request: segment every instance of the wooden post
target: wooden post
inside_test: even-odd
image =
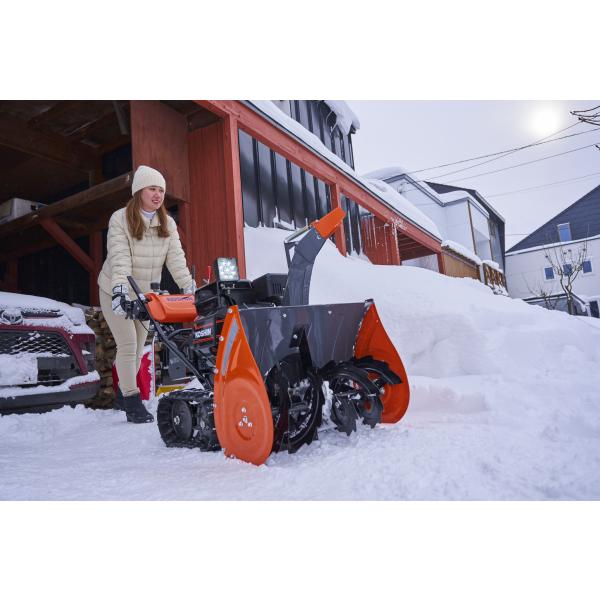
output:
[[[89,275],[90,304],[94,306],[99,306],[99,289],[97,281],[102,265],[103,254],[102,241],[102,232],[98,230],[91,233],[89,237],[89,244],[91,257],[93,264],[93,268]]]
[[[340,253],[344,256],[346,256],[347,252],[345,234],[343,225],[343,221],[336,229],[335,234],[335,243]],[[341,208],[341,201],[339,185],[336,183],[329,185],[330,189],[331,209]]]
[[[235,245],[240,277],[245,279],[246,273],[246,266],[244,236],[243,232],[244,227],[239,150],[238,127],[237,119],[231,115],[227,115],[223,122],[224,129],[223,144],[225,179],[225,186],[227,217],[228,224],[231,224],[230,233]]]
[[[443,253],[439,252],[435,254],[437,255],[438,267],[439,273],[444,274],[446,273],[445,265],[444,260]]]

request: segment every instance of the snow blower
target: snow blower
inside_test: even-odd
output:
[[[128,307],[128,317],[151,321],[167,353],[163,364],[182,366],[198,380],[200,386],[171,392],[160,398],[157,410],[157,422],[161,437],[167,446],[193,448],[207,451],[223,449],[225,454],[258,465],[263,464],[272,452],[286,450],[292,453],[316,439],[319,431],[329,427],[349,435],[357,429],[357,421],[374,428],[377,423],[396,423],[408,409],[409,387],[404,367],[381,322],[373,300],[356,303],[309,305],[309,293],[312,270],[316,256],[345,216],[343,209],[336,208],[324,217],[293,233],[284,242],[289,274],[266,274],[253,281],[239,279],[235,258],[219,258],[215,263],[213,281],[196,290],[195,296],[162,293],[154,283],[151,293],[143,294],[132,277],[128,278],[136,297]]]

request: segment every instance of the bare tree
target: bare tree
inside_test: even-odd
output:
[[[600,105],[589,109],[577,111],[570,111],[572,115],[574,115],[581,122],[587,123],[595,125],[600,125]]]
[[[552,268],[565,295],[567,300],[567,309],[569,314],[575,314],[575,306],[573,290],[574,283],[578,276],[582,271],[588,255],[587,245],[587,241],[584,241],[573,248],[566,248],[560,245],[556,245],[544,248],[545,257]]]
[[[555,292],[554,286],[552,283],[548,291],[542,281],[538,279],[535,283],[530,285],[524,276],[523,277],[524,282],[529,292],[533,297],[542,299],[544,303],[544,307],[549,310],[554,310],[559,300],[559,298]]]

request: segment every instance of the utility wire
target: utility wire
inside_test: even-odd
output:
[[[502,151],[474,157],[453,162],[411,171],[404,173],[410,175],[422,172],[455,165],[500,155],[504,155],[532,147],[568,138],[585,134],[598,129],[598,127],[581,132],[571,134],[552,139],[546,139],[580,124],[582,122],[578,122],[547,136],[537,141],[526,145]]]
[[[427,177],[435,179],[452,175],[467,170],[498,160],[502,159],[510,155],[523,149],[524,148],[518,148],[509,151],[499,156],[468,166],[452,171],[437,175],[431,175]],[[568,127],[543,138],[542,138],[528,147],[532,147],[534,145],[538,145],[542,143],[546,143],[549,141],[556,141],[567,137],[571,137],[592,131],[593,129],[563,137],[550,140],[547,139],[580,123],[576,123]]]
[[[489,195],[486,195],[486,198],[498,197],[532,190],[545,188],[563,184],[587,178],[596,176],[600,176],[600,172],[594,173],[578,177],[562,180],[541,185],[524,188],[507,192]]]
[[[533,160],[520,163],[499,169],[482,173],[445,182],[435,182],[433,183],[447,184],[455,182],[461,182],[466,180],[500,172],[535,163],[544,161],[556,157],[579,151],[587,148],[594,147],[597,142],[591,144],[573,149],[563,152]],[[418,183],[426,182],[425,180],[415,182]]]

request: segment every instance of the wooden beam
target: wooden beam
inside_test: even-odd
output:
[[[207,126],[219,120],[218,116],[211,112],[203,109],[201,109],[187,117],[187,123],[188,131],[191,132],[199,128]]]
[[[62,246],[89,272],[93,272],[94,268],[94,262],[92,258],[82,250],[76,242],[51,218],[40,219],[40,225]]]
[[[335,240],[336,246],[342,255],[346,257],[347,251],[343,222],[335,229]],[[341,199],[339,187],[336,183],[330,185],[330,191],[331,209],[341,208]],[[348,218],[348,214],[347,216],[344,218]]]
[[[27,120],[27,125],[33,128],[37,128],[42,124],[47,121],[63,114],[78,104],[81,101],[56,101],[50,108]]]
[[[127,173],[118,177],[102,183],[92,188],[79,192],[60,201],[47,206],[39,210],[9,222],[0,226],[0,235],[5,236],[11,233],[20,231],[24,228],[31,226],[36,223],[38,219],[53,218],[74,208],[80,209],[84,206],[92,203],[105,197],[121,192],[128,193],[131,185],[132,177],[131,173]]]
[[[19,151],[64,165],[83,172],[87,172],[96,168],[100,160],[95,153],[83,144],[74,144],[59,135],[37,131],[29,127],[27,121],[14,117],[3,115],[0,119],[0,144],[4,145]]]

